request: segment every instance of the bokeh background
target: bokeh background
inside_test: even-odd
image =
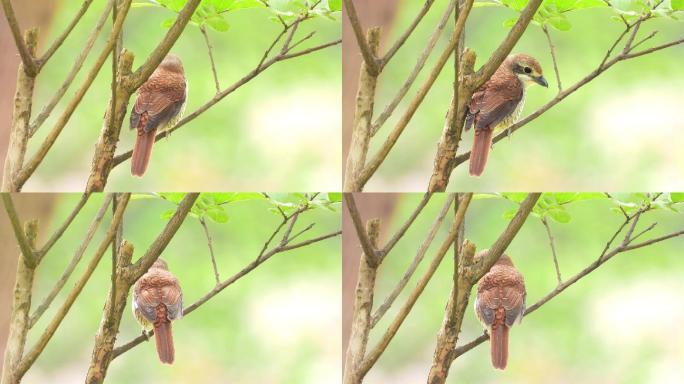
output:
[[[684,128],[684,115],[679,107],[684,101],[681,61],[684,56],[684,46],[680,45],[618,64],[495,147],[482,178],[468,177],[466,163],[453,172],[449,189],[462,191],[517,190],[624,190],[683,189],[684,181],[679,177],[684,169],[684,138],[679,134]],[[453,66],[448,63],[434,86],[386,160],[366,186],[365,191],[425,191],[431,174],[435,152],[451,97]],[[566,13],[573,28],[566,32],[550,30],[556,49],[563,86],[567,88],[596,68],[611,45],[624,28],[621,22],[612,20],[613,12],[606,8],[595,8]],[[382,111],[411,71],[420,53],[447,6],[447,0],[435,3],[411,37],[380,76],[375,106],[376,116]],[[363,26],[383,25],[382,53],[402,34],[423,5],[421,1],[397,0],[356,0]],[[484,63],[509,31],[502,22],[518,15],[514,10],[498,7],[473,8],[466,29],[466,45],[478,53],[476,69]],[[553,98],[557,91],[552,61],[545,36],[539,26],[531,25],[512,51],[531,54],[539,60],[550,84],[549,88],[530,87],[523,115],[528,115]],[[344,119],[344,152],[348,149],[360,58],[353,35],[345,20]],[[370,153],[374,154],[426,77],[446,43],[452,27],[447,27],[425,68],[401,105],[372,141]],[[661,44],[682,38],[683,23],[668,19],[655,19],[643,24],[639,38],[658,30],[657,35],[638,49]],[[472,133],[468,132],[461,143],[461,151],[468,150],[472,144]]]
[[[170,366],[159,364],[153,341],[138,346],[112,361],[107,379],[111,383],[288,383],[327,383],[340,372],[340,239],[336,237],[307,247],[277,255],[220,293],[195,311],[173,324],[177,360]],[[49,344],[24,379],[24,383],[80,383],[85,376],[110,283],[111,259],[107,253]],[[265,201],[253,200],[233,203],[226,206],[230,221],[224,224],[209,223],[221,278],[225,280],[253,260],[279,221],[279,216],[269,211],[271,205]],[[214,287],[214,280],[209,253],[202,227],[195,218],[189,217],[162,255],[181,283],[185,305],[189,305]],[[103,196],[93,196],[71,227],[38,268],[34,292],[34,306],[39,304],[67,265],[101,202]],[[160,215],[174,206],[164,200],[131,200],[124,221],[124,237],[135,245],[134,261],[148,247],[167,222]],[[24,194],[13,196],[22,219],[40,218],[40,245],[79,201],[77,195],[47,195]],[[0,238],[5,252],[0,258],[0,354],[4,349],[17,254],[17,248],[5,214],[0,216]],[[29,334],[28,346],[33,344],[84,268],[111,221],[107,215],[84,258],[54,303]],[[301,240],[321,235],[339,229],[339,212],[317,209],[301,215],[295,231],[311,223],[317,223]],[[128,307],[122,320],[117,346],[141,334],[139,327]]]
[[[680,325],[684,320],[684,310],[680,294],[684,288],[682,250],[684,246],[684,237],[679,237],[653,246],[618,255],[537,310],[511,330],[508,367],[504,372],[491,368],[488,341],[460,357],[453,363],[448,383],[622,383],[679,383],[684,375],[684,332]],[[395,337],[366,378],[366,383],[424,383],[431,365],[437,334],[441,325],[452,282],[453,258],[449,252]],[[594,261],[623,219],[608,200],[587,200],[566,205],[572,218],[566,225],[550,221],[555,239],[563,279],[567,279]],[[544,227],[538,218],[530,217],[506,251],[525,278],[529,306],[556,287],[556,276],[548,240]],[[386,297],[407,268],[447,197],[435,195],[411,228],[385,260],[380,270],[375,298],[376,308]],[[465,236],[483,249],[491,245],[509,223],[502,215],[517,205],[501,199],[473,200],[467,214]],[[418,194],[383,195],[357,194],[356,200],[364,220],[381,216],[385,241],[405,222],[423,196]],[[451,220],[449,215],[420,266],[402,294],[371,334],[370,346],[375,345],[424,271],[446,235]],[[644,215],[635,233],[657,221],[655,229],[638,242],[682,229],[682,214],[658,209]],[[358,270],[359,245],[353,229],[346,227],[349,221],[345,216],[344,260],[345,264],[345,298],[354,293],[347,270]],[[482,334],[482,327],[475,317],[472,294],[459,338],[459,346]],[[346,303],[344,329],[350,325]]]
[[[341,48],[336,46],[315,53],[276,64],[172,135],[170,139],[157,144],[147,174],[141,179],[131,177],[128,161],[113,170],[107,188],[114,191],[187,190],[189,185],[195,190],[340,190],[340,94]],[[110,92],[111,71],[104,70],[97,78],[50,153],[23,190],[29,191],[83,191]],[[230,29],[226,32],[208,31],[213,48],[222,89],[237,81],[253,69],[282,27],[263,9],[249,9],[226,14]],[[205,43],[198,27],[189,25],[172,49],[183,61],[189,85],[187,114],[214,97],[215,90]],[[79,24],[40,75],[34,100],[35,116],[65,77],[104,6],[104,2],[94,2]],[[74,1],[31,0],[14,4],[22,27],[40,26],[40,42],[38,50],[41,54],[71,19],[81,4]],[[124,29],[124,47],[136,54],[135,69],[168,31],[160,25],[175,14],[165,8],[131,8]],[[0,60],[0,73],[8,86],[2,93],[3,103],[11,103],[18,59],[4,16],[0,26],[0,35],[5,53]],[[306,48],[340,38],[339,12],[335,20],[319,17],[301,24],[296,39],[315,31],[316,35],[299,48]],[[106,26],[78,77],[50,118],[38,132],[28,150],[30,156],[53,124],[83,79],[103,45],[110,28]],[[0,154],[4,158],[11,109],[2,107]],[[135,137],[126,124],[116,153],[132,149]],[[109,60],[102,68],[112,68]]]

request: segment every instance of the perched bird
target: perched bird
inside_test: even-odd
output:
[[[510,127],[519,119],[523,108],[525,99],[526,87],[535,83],[548,88],[548,84],[543,76],[541,67],[537,60],[530,56],[523,54],[516,54],[508,57],[487,82],[486,82],[474,93],[466,115],[465,130],[475,125],[475,135],[469,162],[469,172],[471,176],[480,176],[484,170],[494,135]]]
[[[154,329],[156,347],[159,358],[162,363],[172,364],[174,360],[174,350],[171,321],[180,318],[182,314],[182,293],[178,281],[168,270],[167,263],[160,258],[155,261],[148,271],[138,279],[134,286],[133,297],[133,311],[137,320],[143,327],[143,334],[147,335],[146,331]]]
[[[176,56],[169,53],[149,78],[138,90],[137,98],[131,112],[130,121],[131,129],[137,129],[137,137],[131,160],[131,175],[142,177],[147,167],[155,140],[156,133],[172,127],[179,121],[182,116],[187,98],[187,84],[181,60]]]
[[[504,254],[478,282],[477,294],[475,304],[475,311],[479,320],[488,331],[491,343],[491,359],[493,367],[499,369],[506,369],[508,354],[508,342],[509,330],[515,322],[520,322],[524,314],[526,293],[523,277],[513,264],[510,258]],[[485,255],[487,250],[478,253],[478,257]]]

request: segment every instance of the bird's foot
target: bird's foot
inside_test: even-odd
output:
[[[512,132],[511,128],[509,128],[511,127],[507,128],[506,133],[507,131],[507,138],[510,140]]]
[[[149,341],[150,336],[146,330],[144,329],[143,328],[142,332],[141,332],[143,337],[145,337],[146,341]]]

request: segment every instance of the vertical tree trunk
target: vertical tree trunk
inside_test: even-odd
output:
[[[23,64],[20,64],[18,71],[14,101],[14,105],[11,123],[10,136],[7,153],[5,160],[2,187],[2,192],[14,192],[19,190],[19,186],[15,185],[13,179],[16,173],[20,170],[23,165],[27,145],[29,136],[29,127],[35,82],[35,76],[30,76],[25,72]],[[34,28],[27,31],[24,37],[27,46],[31,56],[35,56],[37,44],[37,29]]]
[[[24,255],[20,255],[18,263],[11,310],[10,315],[9,332],[5,350],[2,374],[0,381],[1,384],[18,384],[23,374],[18,373],[16,369],[23,355],[26,338],[29,328],[29,311],[30,311],[35,268],[27,265]],[[32,248],[35,246],[35,241],[37,233],[37,220],[26,223],[25,230],[26,236]]]

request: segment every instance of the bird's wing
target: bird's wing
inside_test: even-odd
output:
[[[154,75],[139,89],[137,98],[131,114],[131,129],[138,128],[142,128],[145,132],[149,132],[156,128],[161,124],[167,122],[179,112],[185,102],[186,96],[186,83],[183,77],[179,75],[169,74],[167,75]],[[138,126],[142,121],[143,127]],[[141,118],[146,114],[147,118]]]
[[[497,293],[497,289],[487,289],[479,291],[477,295],[476,306],[476,310],[479,318],[481,322],[488,327],[492,325],[495,319],[495,311],[498,306]]]
[[[506,311],[506,325],[511,326],[516,322],[520,322],[525,311],[525,301],[526,293],[523,278],[521,274],[516,271],[510,276],[508,276],[507,283],[503,288],[503,299],[502,304]]]
[[[522,85],[516,78],[506,81],[488,82],[482,89],[474,93],[472,99],[470,107],[470,112],[473,116],[475,128],[491,128],[496,126],[501,121],[514,112],[518,104],[522,100],[523,92]]]
[[[136,307],[143,315],[147,319],[152,322],[156,320],[156,313],[155,308],[160,304],[160,299],[157,294],[155,289],[151,288],[141,287],[136,287],[135,292],[134,298]]]
[[[182,313],[182,292],[178,283],[177,279],[172,277],[168,283],[161,288],[162,296],[162,302],[166,305],[168,312],[168,318],[172,320],[181,317]]]

